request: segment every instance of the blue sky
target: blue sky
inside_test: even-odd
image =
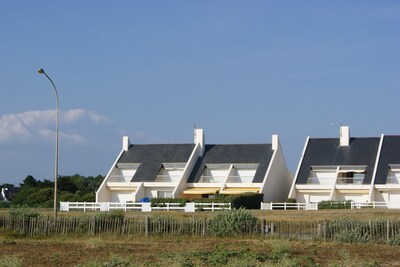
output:
[[[121,148],[122,136],[127,134],[133,143],[187,143],[193,141],[193,124],[205,130],[207,143],[271,143],[271,134],[279,134],[289,169],[295,171],[306,137],[338,137],[339,128],[333,121],[349,125],[352,136],[378,136],[382,134],[400,134],[399,114],[400,80],[400,1],[163,1],[5,1],[0,4],[0,183],[8,182],[18,184],[29,174],[38,179],[53,179],[54,165],[54,119],[55,97],[50,83],[45,77],[37,74],[37,68],[44,68],[57,86],[60,99],[60,156],[59,171],[61,175],[105,175]]]

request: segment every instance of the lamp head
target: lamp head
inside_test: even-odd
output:
[[[44,69],[40,68],[38,71],[39,74],[44,74],[45,73]]]

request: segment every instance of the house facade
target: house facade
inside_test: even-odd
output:
[[[162,144],[136,145],[130,144],[128,137],[123,137],[123,148],[97,192],[96,197],[96,202],[135,202],[145,198],[211,198],[218,194],[238,194],[248,192],[264,193],[264,201],[285,201],[292,182],[292,177],[287,168],[281,146],[277,135],[272,135],[272,144],[232,144],[228,145],[206,144],[203,129],[194,129],[194,144]]]
[[[350,201],[365,203],[374,201],[387,203],[394,206],[394,202],[400,202],[400,189],[399,185],[400,171],[400,136],[358,137],[350,138],[349,126],[340,126],[340,138],[307,138],[295,177],[288,198],[295,198],[297,202],[314,203],[326,200],[339,201]]]

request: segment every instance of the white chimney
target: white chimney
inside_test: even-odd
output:
[[[340,146],[349,146],[350,139],[350,135],[349,126],[340,126]]]
[[[202,129],[195,129],[194,132],[194,144],[200,144],[201,154],[200,156],[202,156],[204,152],[205,148],[205,141],[204,130]]]
[[[124,151],[128,151],[130,146],[130,144],[129,137],[127,136],[123,136],[123,149]]]
[[[272,150],[277,150],[279,146],[279,139],[278,135],[274,134],[276,135],[272,135]]]

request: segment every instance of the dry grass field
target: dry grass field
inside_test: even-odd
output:
[[[115,239],[94,237],[77,239],[59,238],[39,239],[35,240],[22,238],[13,240],[1,238],[0,253],[2,259],[0,266],[154,266],[290,266],[391,266],[400,265],[400,251],[398,247],[380,244],[372,244],[366,245],[356,244],[327,243],[315,241],[290,241],[244,238],[175,238],[169,237],[165,238],[157,237],[129,239]],[[5,262],[12,265],[4,265]]]
[[[400,218],[400,210],[376,209],[361,209],[347,210],[333,209],[331,210],[320,210],[316,211],[292,210],[250,210],[250,212],[260,219],[265,219],[268,221],[313,221],[330,220],[340,218],[354,218],[362,220],[387,219],[395,220]],[[146,213],[137,211],[130,211],[125,213],[126,217],[148,216],[149,217],[162,214],[166,215],[167,214],[176,217],[211,217],[215,215],[215,212],[205,212],[187,213],[176,211],[159,211]],[[91,216],[97,212],[91,211],[84,212],[82,211],[72,211],[70,212],[59,212],[58,215],[62,217],[67,216],[75,217],[85,215]],[[53,216],[53,211],[50,209],[40,209],[41,213],[46,216]],[[4,209],[0,210],[0,214],[8,213],[8,210]]]
[[[308,241],[271,239],[263,237],[189,237],[185,236],[175,237],[170,236],[162,237],[154,236],[148,237],[142,236],[126,238],[106,236],[56,236],[28,238],[17,232],[11,232],[0,228],[0,266],[77,266],[85,267],[94,266],[242,266],[400,266],[400,247],[383,244],[370,243],[366,244],[353,244],[315,240]],[[340,218],[354,218],[363,220],[386,219],[396,220],[400,219],[400,211],[394,210],[378,210],[367,209],[363,210],[280,211],[251,211],[256,217],[270,221],[313,221],[330,220]],[[179,212],[161,212],[151,213],[129,212],[124,215],[128,217],[147,216],[153,216],[163,214],[179,217],[203,216],[212,217],[217,213],[205,212],[199,212],[190,214]],[[68,213],[59,213],[59,216],[93,216],[96,212],[70,212]],[[42,216],[52,216],[52,210],[40,210]],[[8,210],[1,210],[0,214],[6,214]]]

